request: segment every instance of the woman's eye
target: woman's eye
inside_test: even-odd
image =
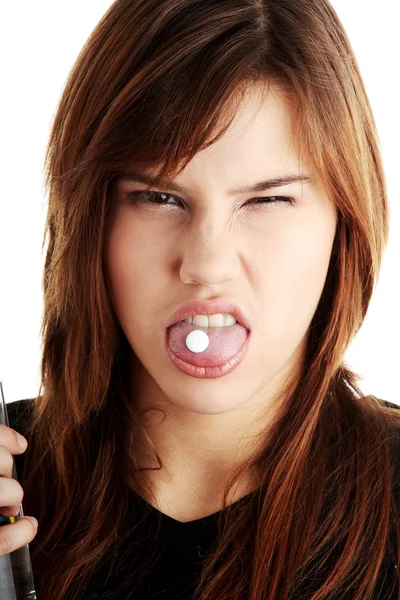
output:
[[[142,202],[150,204],[158,205],[158,206],[166,204],[166,200],[169,198],[176,198],[170,194],[157,192],[147,191],[136,191],[128,194],[127,197],[132,203]],[[156,197],[160,199],[160,201],[156,201],[149,199],[152,197]]]
[[[171,198],[177,202],[181,204],[181,201],[171,194],[161,192],[147,191],[136,191],[128,194],[127,199],[134,203],[141,202],[154,205],[158,207],[166,205],[174,205],[167,201]],[[281,203],[286,203],[293,206],[296,202],[293,198],[281,196],[271,196],[267,197],[254,198],[244,205],[250,204],[260,204],[266,206],[275,206]]]
[[[280,196],[271,196],[269,197],[265,197],[253,199],[250,203],[261,204],[265,204],[275,206],[276,204],[283,203],[287,203],[291,205],[295,204],[297,202],[293,199],[295,198]]]

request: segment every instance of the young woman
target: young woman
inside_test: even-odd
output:
[[[24,513],[39,519],[37,534],[25,531],[30,547],[37,594],[39,600],[139,599],[244,600],[399,600],[400,420],[398,405],[361,394],[357,376],[343,360],[344,354],[363,323],[378,275],[388,234],[388,200],[376,126],[352,48],[335,11],[326,0],[116,0],[96,27],[71,71],[54,120],[47,155],[48,216],[44,292],[42,379],[38,397],[9,405],[10,426],[27,436],[28,449],[16,456]]]

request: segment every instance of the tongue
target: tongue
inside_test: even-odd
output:
[[[208,328],[191,325],[183,322],[179,322],[168,329],[168,344],[173,353],[181,359],[193,365],[201,367],[210,367],[222,365],[235,356],[239,351],[243,345],[247,337],[247,329],[238,323],[234,325],[227,327]],[[192,330],[201,330],[206,332],[209,338],[209,344],[207,348],[204,352],[194,353],[186,347],[186,337]]]

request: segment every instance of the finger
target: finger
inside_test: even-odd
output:
[[[12,478],[8,478],[4,477],[0,479],[0,506],[6,506],[13,507],[16,505],[20,505],[23,499],[24,491],[19,482]]]
[[[29,517],[24,516],[13,523],[7,524],[0,527],[0,556],[7,554],[30,543],[35,536],[37,531]]]
[[[6,447],[0,445],[0,476],[12,477],[12,471],[14,460],[12,455]]]
[[[19,454],[23,453],[26,449],[28,444],[26,438],[14,430],[10,428],[3,424],[0,424],[0,446],[3,446],[7,448],[11,454]],[[21,439],[22,448],[19,442]]]
[[[0,507],[0,517],[3,515],[8,518],[9,517],[16,517],[19,513],[21,504],[14,504],[16,505]]]

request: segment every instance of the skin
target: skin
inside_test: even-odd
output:
[[[196,155],[174,181],[188,189],[188,194],[153,188],[169,194],[161,207],[141,202],[135,205],[126,198],[127,193],[144,189],[144,184],[118,181],[112,192],[112,211],[107,224],[104,248],[105,277],[117,317],[132,349],[129,391],[131,399],[142,409],[151,405],[164,408],[166,419],[156,410],[142,421],[164,464],[162,471],[149,471],[159,510],[178,520],[186,521],[210,514],[219,509],[222,490],[232,469],[251,455],[252,444],[268,427],[278,406],[276,398],[304,356],[309,326],[323,290],[336,232],[337,212],[311,166],[300,162],[290,131],[292,115],[290,104],[281,89],[273,85],[266,94],[256,87],[249,88],[232,124],[220,140]],[[252,339],[245,360],[231,374],[215,379],[200,379],[183,374],[170,360],[164,348],[164,326],[175,310],[190,298],[211,299],[229,296],[244,308],[252,329]],[[301,173],[314,176],[314,184],[296,183],[255,193],[230,196],[227,191],[276,176]],[[296,198],[297,205],[279,202],[274,205],[250,203],[251,199],[284,196]],[[143,439],[137,441],[142,466],[156,466],[148,457],[149,447]],[[244,480],[231,500],[236,501],[255,487],[255,481]]]

